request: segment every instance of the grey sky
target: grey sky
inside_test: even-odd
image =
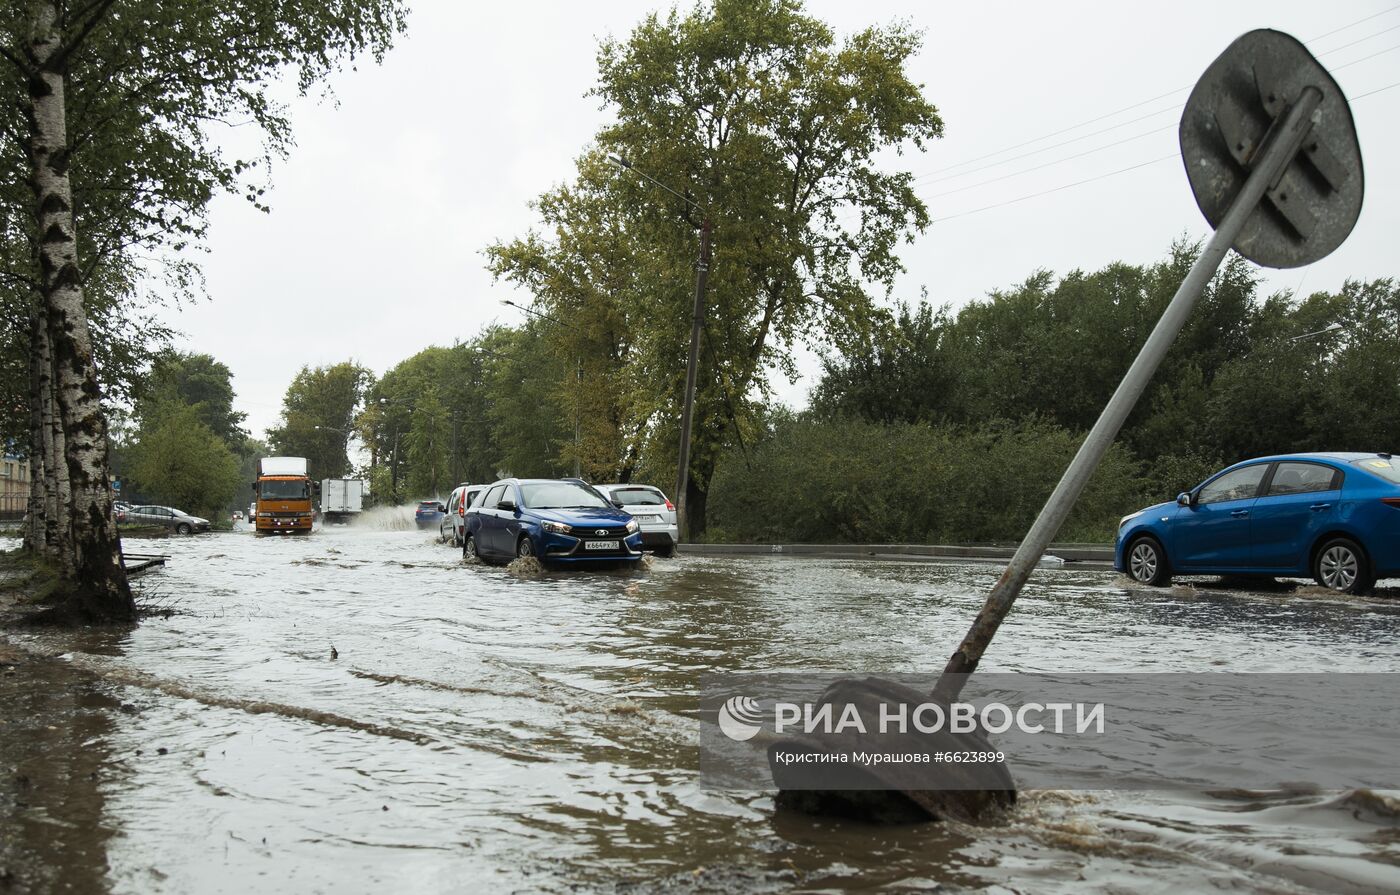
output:
[[[493,320],[516,323],[521,315],[498,302],[529,298],[490,280],[481,251],[490,242],[524,233],[536,223],[528,201],[572,174],[572,163],[607,115],[585,92],[593,85],[598,37],[626,34],[657,2],[467,4],[424,0],[415,5],[407,33],[381,67],[366,63],[332,81],[339,105],[308,99],[292,103],[298,147],[273,173],[269,216],[229,197],[215,202],[205,268],[211,300],[166,316],[185,336],[180,347],[211,353],[233,369],[239,404],[255,434],[275,423],[285,388],[301,365],[334,363],[351,357],[380,373],[426,346],[469,338]],[[1207,234],[1175,153],[1179,106],[1200,73],[1238,34],[1261,26],[1284,30],[1305,41],[1352,98],[1366,169],[1366,202],[1354,234],[1334,255],[1306,269],[1265,272],[1268,290],[1331,290],[1347,279],[1396,275],[1393,247],[1400,217],[1393,200],[1400,185],[1400,87],[1362,96],[1400,81],[1400,7],[1386,2],[1078,3],[933,3],[809,0],[809,10],[843,35],[870,24],[906,19],[926,31],[926,45],[911,71],[945,119],[946,139],[895,161],[921,177],[917,187],[937,221],[902,252],[908,271],[892,297],[959,304],[1021,281],[1034,270],[1094,269],[1114,259],[1147,264],[1162,257],[1175,237]],[[778,394],[791,404],[802,404],[817,364],[804,353],[802,382],[779,385]],[[997,207],[993,206],[1092,178],[1092,182]],[[1131,106],[1128,110],[1043,140],[1044,136]]]

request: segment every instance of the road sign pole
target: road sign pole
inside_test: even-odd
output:
[[[1069,513],[1188,318],[1196,302],[1265,193],[1280,178],[1312,128],[1312,117],[1324,97],[1316,87],[1307,87],[1279,123],[1271,140],[1264,146],[1243,185],[1217,229],[1186,276],[1140,352],[990,594],[963,641],[951,657],[935,689],[935,698],[953,702],[959,694],[969,674],[973,672],[1030,574]]]

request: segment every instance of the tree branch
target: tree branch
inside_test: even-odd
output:
[[[72,53],[82,46],[97,24],[104,19],[115,0],[94,0],[77,13],[77,18],[86,15],[86,19],[74,34],[62,42],[50,59],[50,64],[57,70],[61,70]]]

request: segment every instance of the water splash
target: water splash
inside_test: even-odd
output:
[[[416,529],[413,507],[404,506],[380,506],[366,510],[353,519],[350,524],[351,529],[378,531],[403,531]]]

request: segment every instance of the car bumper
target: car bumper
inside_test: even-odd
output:
[[[671,526],[667,528],[643,529],[640,534],[643,546],[652,549],[658,548],[673,547],[679,542],[676,526]]]
[[[259,532],[310,532],[313,524],[312,518],[279,517],[265,518],[260,517],[256,520],[255,529]]]
[[[544,533],[535,539],[536,553],[541,560],[552,563],[629,562],[639,560],[643,554],[643,538],[641,533],[634,533],[619,539],[619,547],[615,550],[590,550],[585,547],[585,539],[554,533]],[[586,540],[600,540],[593,538]]]

